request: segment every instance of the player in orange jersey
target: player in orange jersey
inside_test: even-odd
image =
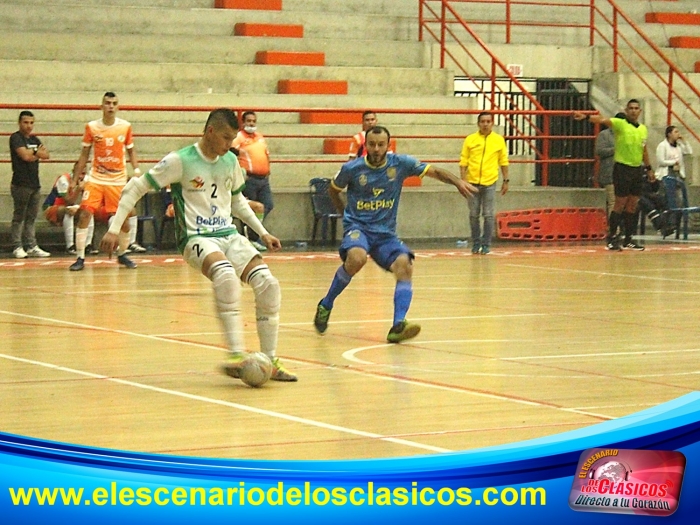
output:
[[[349,157],[349,161],[357,157],[362,157],[366,155],[365,142],[365,132],[377,125],[377,117],[376,112],[368,110],[363,113],[362,120],[362,131],[354,135],[350,144]]]
[[[270,173],[269,151],[264,136],[257,129],[257,117],[254,111],[245,111],[242,116],[244,128],[238,132],[231,145],[231,150],[238,158],[240,165],[246,172],[246,186],[243,191],[244,195],[248,200],[261,202],[264,206],[264,213],[256,215],[262,223],[263,218],[272,211],[274,205],[269,181]],[[254,232],[250,230],[249,237],[254,246],[260,251],[265,251],[266,247],[259,242],[259,238]]]
[[[83,137],[81,153],[71,184],[74,188],[78,182],[75,173],[81,173],[87,163],[91,150],[94,145],[94,157],[78,215],[78,224],[76,230],[76,240],[77,260],[70,267],[70,271],[81,271],[84,267],[85,249],[90,219],[103,205],[107,214],[114,214],[117,209],[122,190],[127,182],[126,157],[127,153],[135,175],[141,174],[132,138],[131,124],[125,120],[116,117],[119,102],[116,93],[106,92],[102,99],[102,118],[88,123]],[[136,268],[136,264],[125,255],[129,245],[129,222],[125,221],[119,237],[118,262],[127,268]]]

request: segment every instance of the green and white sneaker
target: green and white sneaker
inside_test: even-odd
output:
[[[240,370],[243,364],[249,357],[248,353],[240,352],[231,353],[224,363],[220,367],[222,371],[227,375],[235,379],[240,379]]]
[[[288,371],[281,363],[278,357],[272,359],[273,368],[272,369],[272,373],[270,377],[271,380],[283,382],[294,382],[298,381],[298,377],[294,374]]]
[[[421,330],[421,326],[414,323],[410,323],[405,320],[403,320],[392,327],[387,336],[387,341],[391,343],[398,343],[417,336]]]
[[[326,332],[328,325],[328,321],[331,313],[331,309],[324,308],[319,301],[314,319],[314,325],[318,333],[322,335]]]

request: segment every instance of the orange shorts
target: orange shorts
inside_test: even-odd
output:
[[[103,207],[106,214],[114,214],[117,209],[123,186],[111,186],[96,184],[88,181],[85,186],[80,207],[89,211],[94,215],[99,209]]]

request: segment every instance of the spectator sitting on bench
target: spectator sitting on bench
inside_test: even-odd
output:
[[[643,218],[648,217],[651,221],[654,229],[664,237],[668,236],[674,233],[675,229],[675,223],[669,220],[669,213],[664,213],[667,209],[667,203],[666,196],[659,180],[650,181],[646,178],[642,184],[642,194],[639,200],[638,206]]]

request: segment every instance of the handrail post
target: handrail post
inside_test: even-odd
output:
[[[441,0],[441,25],[440,48],[440,67],[442,70],[445,66],[445,52],[446,30],[446,0]]]
[[[548,186],[549,157],[550,141],[549,137],[550,133],[550,124],[549,115],[545,112],[544,117],[543,132],[545,139],[543,140],[542,157],[543,162],[542,169],[541,185],[544,187]]]
[[[505,5],[506,11],[505,15],[506,21],[506,43],[509,44],[511,43],[511,0],[506,0]]]
[[[491,76],[491,110],[494,110],[496,107],[495,93],[496,75],[496,63],[494,59],[492,59]]]
[[[590,0],[590,23],[589,21],[590,26],[589,45],[594,47],[595,41],[595,0]]]
[[[616,74],[618,71],[618,24],[617,17],[618,13],[617,8],[613,5],[613,70]]]
[[[424,4],[425,0],[419,0],[419,41],[423,42],[423,22],[424,24],[423,16]]]
[[[672,123],[672,114],[673,92],[673,72],[674,74],[672,67],[669,70],[668,94],[667,103],[667,126],[670,126]]]

